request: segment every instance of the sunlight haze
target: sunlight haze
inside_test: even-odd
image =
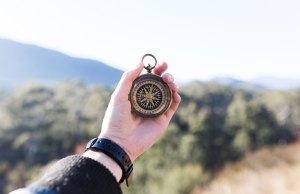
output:
[[[235,0],[221,1],[217,0],[205,1],[173,1],[169,0],[163,1],[136,1],[113,1],[91,0],[86,1],[72,0],[59,1],[55,0],[40,1],[36,0],[11,0],[9,1],[0,1],[0,37],[37,45],[57,50],[73,56],[96,59],[123,70],[131,69],[137,64],[145,53],[153,53],[161,61],[167,61],[170,67],[168,71],[175,75],[176,81],[183,82],[194,80],[205,80],[220,76],[249,80],[264,76],[273,77],[299,79],[300,53],[300,22],[299,1],[293,0],[267,0],[241,1]]]

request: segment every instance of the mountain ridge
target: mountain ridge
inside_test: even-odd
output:
[[[21,43],[18,42],[0,38],[0,66],[2,70],[0,73],[0,83],[7,85],[17,86],[21,85],[25,82],[38,80],[40,82],[54,82],[72,79],[79,79],[88,84],[97,84],[111,87],[116,85],[122,75],[123,71],[108,65],[102,62],[90,59],[80,58],[70,56],[58,51],[34,45]]]
[[[230,77],[218,77],[211,79],[209,82],[215,83],[234,88],[250,90],[250,91],[271,90],[285,90],[294,89],[300,87],[300,79],[283,78],[267,77],[259,77],[255,79],[249,81],[245,81],[243,80]]]
[[[0,87],[5,88],[14,87],[18,87],[27,82],[38,82],[44,84],[49,84],[72,79],[79,79],[89,85],[102,85],[106,87],[114,87],[118,82],[123,72],[122,70],[115,68],[100,61],[84,58],[74,57],[55,50],[38,46],[37,45],[21,43],[16,41],[0,38]],[[265,77],[261,77],[248,81],[243,80],[230,77],[216,77],[212,79],[204,82],[211,83],[215,83],[235,88],[244,89],[253,91],[270,89],[273,90],[286,90],[300,87],[300,79]],[[181,83],[178,85],[185,85],[189,83]]]

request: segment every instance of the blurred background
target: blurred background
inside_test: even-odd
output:
[[[113,90],[124,71],[131,69],[137,65],[145,53],[153,53],[160,62],[165,61],[169,63],[168,71],[174,75],[176,82],[180,87],[182,102],[165,135],[155,146],[135,161],[134,184],[129,188],[123,188],[125,194],[241,194],[289,194],[300,193],[298,181],[300,177],[300,143],[298,139],[300,128],[300,14],[299,10],[300,2],[295,0],[258,0],[248,1],[228,0],[224,1],[214,0],[158,1],[134,0],[130,1],[76,0],[40,0],[0,0],[0,194],[3,194],[32,182],[51,164],[64,156],[82,153],[88,140],[98,135],[105,110]]]

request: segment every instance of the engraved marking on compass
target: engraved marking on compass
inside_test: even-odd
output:
[[[138,105],[142,108],[148,110],[153,110],[157,108],[161,104],[162,100],[162,91],[157,86],[152,83],[148,83],[143,85],[139,88],[138,89],[136,95]]]

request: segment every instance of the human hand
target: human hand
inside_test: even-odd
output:
[[[166,129],[180,102],[181,98],[178,93],[178,90],[172,75],[166,74],[162,76],[163,80],[168,84],[173,94],[172,102],[169,109],[164,114],[154,118],[143,118],[136,115],[131,112],[131,105],[128,99],[128,95],[130,91],[133,82],[141,73],[144,67],[141,62],[135,69],[124,73],[119,83],[112,96],[105,114],[100,135],[101,138],[107,138],[113,141],[122,147],[127,153],[132,161],[133,161],[153,145],[162,135]],[[167,63],[163,63],[154,69],[154,74],[161,75],[168,67]]]

